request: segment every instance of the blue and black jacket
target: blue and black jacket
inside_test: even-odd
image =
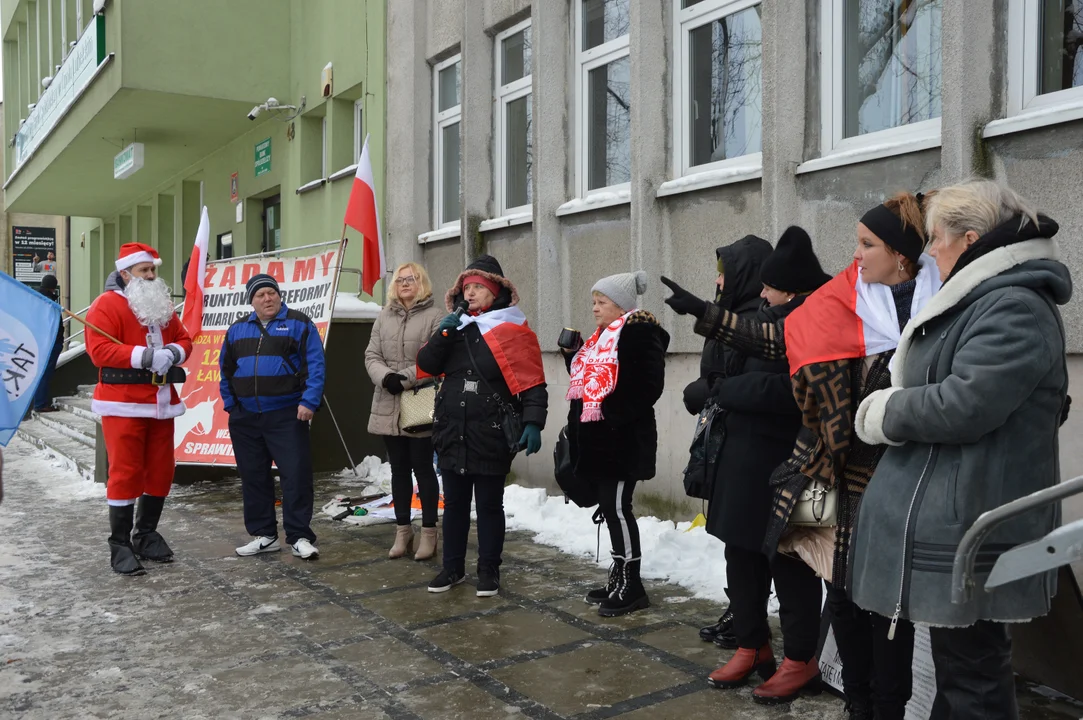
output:
[[[220,355],[221,380],[220,389],[225,411],[230,412],[238,403],[248,412],[268,412],[302,405],[316,412],[321,403],[325,378],[325,356],[318,329],[305,313],[288,309],[284,303],[279,312],[264,328],[254,311],[248,318],[236,321],[229,327]]]

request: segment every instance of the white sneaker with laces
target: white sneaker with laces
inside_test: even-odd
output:
[[[263,553],[276,552],[280,551],[281,547],[277,538],[262,536],[258,536],[246,545],[236,548],[236,554],[239,556],[251,556]]]
[[[307,538],[301,538],[292,545],[292,551],[294,556],[305,560],[318,558],[319,550]]]

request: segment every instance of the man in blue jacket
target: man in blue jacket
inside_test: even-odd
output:
[[[307,560],[319,557],[311,527],[314,494],[309,429],[309,423],[322,401],[325,373],[324,352],[318,329],[306,314],[285,307],[276,280],[268,274],[256,274],[246,283],[246,292],[255,312],[229,327],[220,356],[221,377],[220,390],[225,410],[229,413],[229,429],[241,478],[245,527],[254,540],[235,550],[240,557],[280,551],[271,463],[276,463],[280,477],[284,530],[294,555]]]

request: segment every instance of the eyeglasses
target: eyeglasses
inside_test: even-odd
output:
[[[404,276],[396,279],[394,281],[395,284],[401,286],[408,286],[412,285],[416,283],[416,278],[412,276]]]

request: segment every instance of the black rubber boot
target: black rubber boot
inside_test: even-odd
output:
[[[125,575],[133,576],[145,574],[145,570],[137,558],[133,550],[130,537],[133,528],[134,504],[124,506],[109,506],[109,516],[111,533],[108,540],[111,556],[111,566],[115,572]]]
[[[609,575],[606,584],[602,587],[590,590],[584,598],[587,603],[596,605],[609,598],[618,587],[624,562],[624,556],[612,555],[612,563],[609,570]]]
[[[598,614],[603,617],[616,617],[649,607],[650,603],[640,578],[640,558],[634,558],[625,561],[619,579],[618,586],[609,598],[604,599],[599,606]]]
[[[147,495],[142,495],[138,502],[134,523],[135,531],[131,540],[132,547],[136,555],[141,559],[162,563],[168,563],[173,561],[173,553],[162,536],[156,531],[164,505],[165,498]]]

